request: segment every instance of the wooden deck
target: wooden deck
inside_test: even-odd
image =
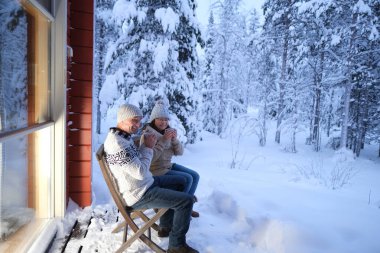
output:
[[[119,213],[115,206],[110,206],[107,210],[101,209],[90,210],[87,215],[80,215],[73,225],[69,234],[62,239],[56,239],[53,244],[54,249],[49,252],[51,253],[77,253],[100,252],[102,253],[107,252],[114,252],[121,246],[123,232],[116,233],[112,233],[112,230],[120,224],[120,220]],[[135,241],[126,252],[153,252],[146,245],[139,241]],[[152,231],[152,236],[159,245],[165,248],[168,242],[166,238],[162,239],[158,237],[155,231]],[[149,217],[154,213],[148,213]]]
[[[76,252],[80,253],[82,251],[83,245],[80,245],[80,243],[76,243],[87,236],[92,217],[86,222],[79,222],[77,219],[72,229],[70,234],[66,237],[64,243],[62,247],[61,252]]]
[[[73,253],[88,252],[87,250],[83,250],[85,243],[88,247],[88,236],[92,234],[96,234],[95,238],[96,237],[102,237],[102,232],[106,237],[106,233],[111,233],[106,229],[106,231],[101,227],[97,226],[92,223],[104,223],[104,228],[108,228],[112,227],[117,226],[119,219],[119,214],[115,206],[103,212],[98,212],[95,210],[91,211],[90,215],[85,215],[78,217],[75,222],[71,229],[69,234],[64,237],[64,239],[57,239],[55,242],[57,250],[52,251],[55,253],[57,252],[66,253]],[[102,252],[95,248],[92,252]],[[114,240],[120,239],[119,238],[116,233]]]

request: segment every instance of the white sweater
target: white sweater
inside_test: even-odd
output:
[[[118,128],[111,128],[104,143],[104,149],[106,156],[106,160],[112,173],[119,190],[127,205],[131,206],[137,202],[141,198],[148,188],[152,185],[154,180],[150,171],[149,170],[150,165],[153,154],[153,150],[142,145],[137,149],[130,135]]]

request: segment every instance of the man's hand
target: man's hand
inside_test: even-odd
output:
[[[144,142],[145,146],[149,148],[153,148],[157,141],[157,138],[155,134],[151,133],[145,133],[144,136]]]

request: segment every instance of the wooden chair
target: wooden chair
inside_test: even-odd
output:
[[[151,236],[151,227],[157,231],[159,230],[159,226],[155,222],[169,209],[165,208],[158,209],[158,212],[151,218],[144,214],[144,210],[130,210],[126,204],[119,191],[116,182],[115,182],[104,156],[104,147],[102,143],[97,152],[96,156],[100,166],[103,175],[107,185],[111,193],[113,199],[119,211],[125,220],[115,228],[111,233],[117,233],[124,227],[123,241],[122,246],[115,252],[119,253],[122,252],[128,248],[136,239],[139,239],[156,252],[161,253],[167,252],[164,250],[154,242],[152,241]],[[127,240],[128,227],[130,227],[133,232],[132,236]],[[134,220],[141,217],[142,224],[137,225],[136,221]],[[147,235],[143,234],[147,231]]]

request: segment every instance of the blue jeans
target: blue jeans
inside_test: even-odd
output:
[[[195,192],[200,178],[199,174],[195,171],[181,165],[177,164],[174,163],[172,166],[170,171],[165,174],[166,175],[180,175],[186,178],[186,185],[184,191],[185,192],[194,195]]]
[[[160,219],[160,227],[172,229],[169,235],[169,248],[174,247],[179,247],[185,245],[186,241],[186,234],[189,228],[191,216],[191,212],[193,207],[193,196],[187,193],[180,191],[181,187],[179,182],[184,182],[184,178],[180,176],[163,176],[154,177],[154,183],[146,192],[140,200],[130,207],[133,209],[154,208],[170,208]]]
[[[163,188],[165,188],[183,192],[187,185],[187,181],[185,177],[181,175],[164,175],[160,176],[153,176],[154,180],[153,184],[149,187],[152,188],[156,186]]]

